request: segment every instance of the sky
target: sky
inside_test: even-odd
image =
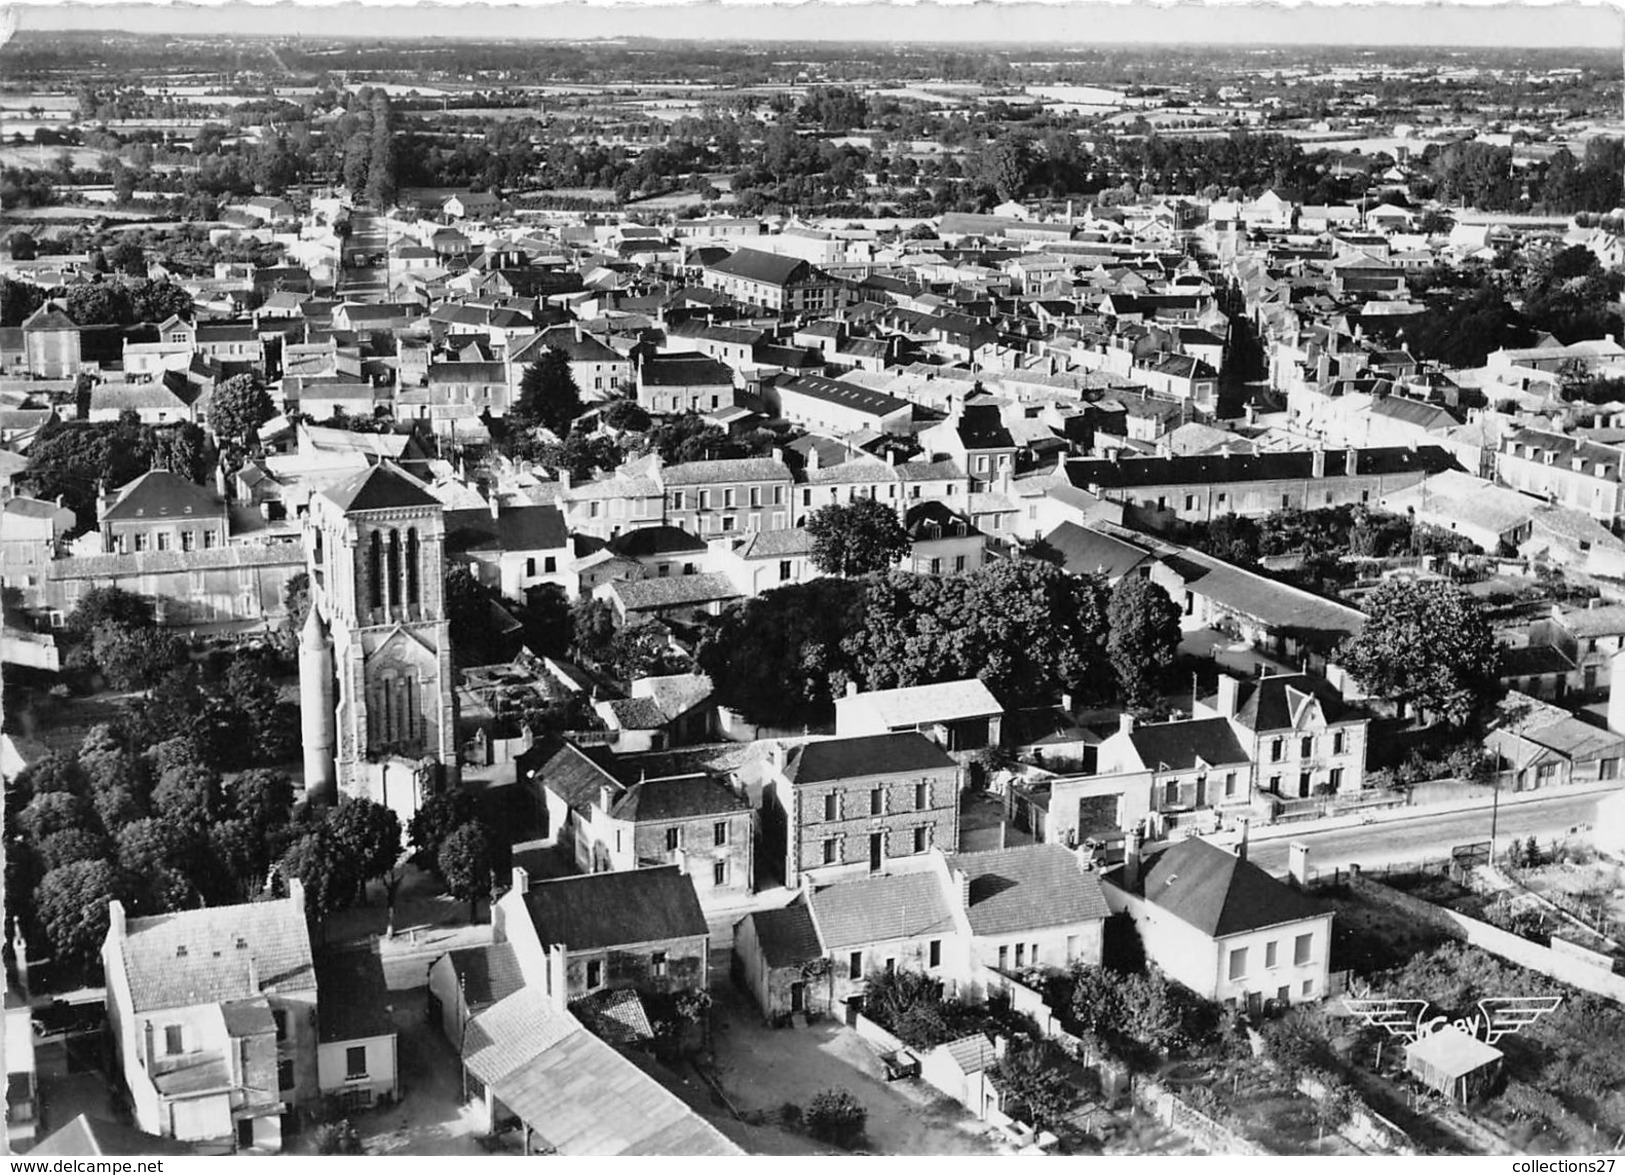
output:
[[[1611,4],[1307,3],[1290,6],[1216,1],[1208,4],[959,2],[873,3],[717,2],[587,3],[540,0],[505,4],[357,3],[220,3],[192,4],[64,3],[60,0],[26,0],[4,8],[5,23],[19,29],[116,29],[140,32],[362,36],[452,36],[493,39],[587,39],[629,35],[714,40],[930,41],[937,42],[1159,43],[1495,46],[1625,48],[1625,12]]]

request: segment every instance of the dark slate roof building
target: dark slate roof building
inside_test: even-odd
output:
[[[943,749],[922,734],[912,731],[809,742],[791,752],[786,764],[785,777],[793,784],[808,784],[858,777],[956,768],[956,763]]]
[[[607,872],[531,883],[523,899],[542,943],[562,943],[569,951],[588,951],[674,939],[706,936],[709,930],[691,879],[675,865],[618,872]]]

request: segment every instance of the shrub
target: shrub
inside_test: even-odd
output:
[[[814,1138],[851,1150],[863,1139],[868,1112],[850,1092],[844,1089],[830,1089],[817,1094],[812,1100],[805,1114],[807,1130]]]
[[[360,1155],[365,1153],[357,1130],[347,1118],[336,1122],[324,1123],[316,1128],[314,1137],[317,1153],[321,1155]]]

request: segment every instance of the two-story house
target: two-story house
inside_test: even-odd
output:
[[[705,266],[701,279],[703,287],[717,290],[747,305],[774,311],[783,315],[806,314],[820,315],[839,309],[847,299],[843,283],[798,257],[742,248]]]
[[[949,856],[948,865],[969,923],[971,961],[1008,975],[1039,967],[1066,968],[1078,963],[1101,964],[1104,921],[1110,914],[1098,872],[1084,871],[1075,852],[1056,844],[1030,844]]]
[[[797,887],[805,875],[819,881],[846,875],[879,871],[899,859],[957,847],[960,768],[954,759],[921,733],[907,732],[813,741],[786,752],[777,747],[765,777],[762,802],[763,858],[782,855],[785,883]]]
[[[108,1018],[118,1064],[137,1125],[146,1133],[188,1141],[211,1140],[244,1149],[280,1150],[284,1114],[318,1097],[317,981],[306,923],[302,885],[294,880],[287,899],[129,919],[118,899],[109,904],[109,930],[101,953],[106,976]]]
[[[995,403],[967,404],[956,399],[946,420],[923,431],[919,437],[921,445],[933,459],[947,458],[953,460],[970,475],[970,492],[982,492],[996,485],[1002,477],[1013,475],[1019,446],[1003,420],[1000,406]]]
[[[1244,682],[1221,672],[1216,695],[1193,706],[1193,716],[1227,718],[1255,766],[1254,790],[1278,797],[1303,798],[1318,794],[1349,794],[1363,787],[1368,723],[1366,714],[1344,701],[1336,689],[1315,674],[1275,674]]]
[[[957,574],[979,569],[985,561],[987,538],[973,523],[941,502],[921,502],[911,507],[904,517],[904,527],[911,541],[911,549],[904,565],[918,574]]]
[[[650,413],[662,415],[681,415],[685,413],[707,413],[733,407],[736,402],[734,372],[722,362],[697,352],[688,352],[645,356],[636,371],[637,400],[640,406]]]
[[[1227,807],[1244,808],[1250,804],[1252,765],[1248,752],[1227,718],[1208,718],[1141,725],[1132,714],[1123,714],[1117,731],[1101,742],[1097,758],[1100,776],[1128,776],[1137,793],[1148,787],[1148,794],[1125,796],[1120,810],[1127,825],[1140,813],[1147,813],[1155,830],[1187,823],[1211,823],[1216,812]]]
[[[1141,861],[1139,839],[1131,832],[1123,867],[1107,877],[1106,898],[1113,912],[1126,912],[1135,922],[1149,960],[1203,998],[1260,1012],[1266,1000],[1292,1005],[1322,999],[1327,995],[1333,913],[1294,887],[1275,879],[1245,858],[1245,841],[1233,852],[1194,836]]]
[[[229,533],[229,516],[226,502],[219,494],[166,470],[152,470],[102,499],[99,520],[103,553],[131,553],[172,550],[182,552],[226,547]]]
[[[574,558],[562,512],[554,505],[501,505],[494,495],[485,509],[445,510],[447,559],[467,565],[482,584],[496,587],[504,598],[523,603],[530,588],[553,583],[574,599],[579,581],[572,569]]]
[[[777,457],[693,461],[660,467],[655,471],[665,492],[665,522],[706,539],[731,532],[781,529],[788,525],[790,492],[792,480],[789,468]]]
[[[593,872],[622,871],[675,864],[693,880],[695,891],[707,903],[737,899],[752,892],[754,814],[747,799],[716,778],[702,773],[665,778],[645,779],[625,785],[601,786],[597,796],[589,799],[576,826],[577,835],[586,842]]]
[[[1571,666],[1566,677],[1566,692],[1593,696],[1610,689],[1613,683],[1612,664],[1615,656],[1625,645],[1625,606],[1604,604],[1599,600],[1593,600],[1591,608],[1567,609],[1554,605],[1550,616],[1531,622],[1529,629],[1529,644],[1533,647],[1548,647],[1562,652]]]
[[[1503,437],[1496,458],[1496,476],[1509,487],[1581,511],[1618,535],[1625,523],[1625,450],[1615,446],[1544,430],[1525,429]]]

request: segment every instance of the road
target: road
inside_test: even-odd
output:
[[[1355,863],[1367,868],[1393,863],[1440,859],[1448,855],[1451,846],[1489,840],[1491,818],[1489,808],[1308,834],[1254,843],[1248,857],[1272,874],[1285,875],[1290,843],[1296,838],[1310,847],[1310,868],[1323,872]],[[1524,838],[1532,835],[1544,841],[1594,821],[1599,794],[1564,796],[1500,806],[1495,838],[1502,847],[1513,837]]]
[[[387,259],[388,241],[382,218],[369,210],[356,207],[351,216],[351,229],[343,248],[343,265],[338,290],[345,300],[356,302],[381,302],[386,300],[388,289]],[[356,265],[351,262],[358,255],[386,259],[384,265]]]

